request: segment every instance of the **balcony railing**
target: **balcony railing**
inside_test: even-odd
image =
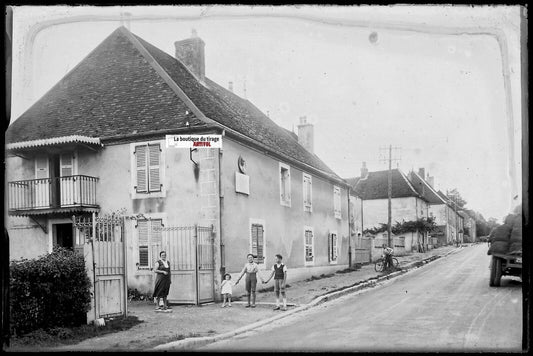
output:
[[[83,175],[57,177],[9,182],[8,194],[9,210],[10,211],[74,207],[97,207],[96,198],[96,184],[99,178]]]

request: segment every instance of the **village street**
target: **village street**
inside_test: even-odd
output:
[[[520,351],[522,339],[522,283],[514,277],[503,277],[501,288],[489,287],[489,258],[486,245],[479,244],[387,282],[383,287],[369,289],[362,293],[348,295],[303,313],[297,314],[239,336],[208,345],[198,350],[220,351],[239,350],[259,350],[270,351],[293,350],[388,351]]]

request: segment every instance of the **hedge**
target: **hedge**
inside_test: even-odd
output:
[[[13,334],[21,335],[41,328],[46,329],[57,327],[66,327],[80,325],[86,322],[86,314],[90,308],[91,298],[91,283],[86,271],[84,257],[79,253],[58,246],[51,253],[36,259],[24,259],[11,262],[10,267],[10,288],[11,330]]]

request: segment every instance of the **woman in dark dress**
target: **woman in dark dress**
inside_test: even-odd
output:
[[[160,255],[160,259],[156,263],[157,265],[154,271],[156,274],[156,278],[154,292],[154,297],[157,301],[157,306],[156,310],[161,309],[165,310],[168,309],[172,309],[168,305],[167,298],[169,291],[171,282],[170,265],[169,261],[166,260],[166,252],[161,250]],[[163,305],[161,308],[160,303],[161,299],[163,299]]]

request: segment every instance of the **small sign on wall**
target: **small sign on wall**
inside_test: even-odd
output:
[[[235,188],[237,193],[242,193],[248,195],[249,195],[249,176],[238,172],[235,172]]]

